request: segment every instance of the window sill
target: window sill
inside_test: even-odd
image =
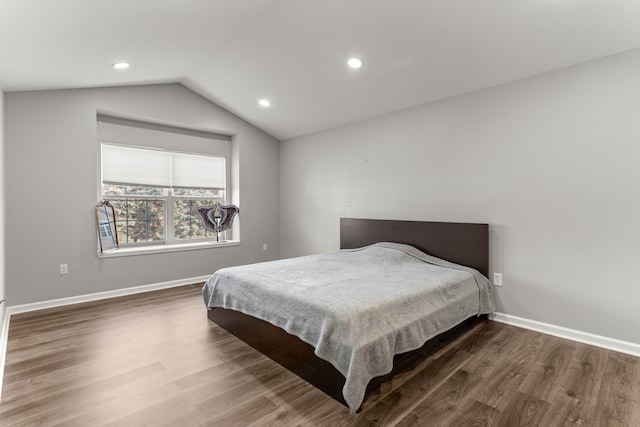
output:
[[[240,240],[227,240],[218,242],[214,241],[208,241],[187,243],[146,246],[125,247],[117,249],[104,253],[97,252],[98,258],[107,258],[129,256],[148,254],[162,253],[184,251],[206,249],[235,246],[240,246]]]

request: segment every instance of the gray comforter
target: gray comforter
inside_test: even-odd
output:
[[[391,372],[394,355],[419,348],[429,339],[474,315],[485,314],[495,310],[493,290],[489,280],[475,270],[430,256],[408,245],[392,243],[379,243],[363,248],[222,269],[216,272],[204,285],[203,294],[207,308],[221,307],[236,310],[267,321],[312,345],[317,356],[331,363],[347,378],[342,392],[350,409],[355,412],[362,403],[367,384],[372,378]]]

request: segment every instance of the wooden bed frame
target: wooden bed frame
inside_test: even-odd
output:
[[[431,255],[453,262],[474,268],[486,276],[488,272],[489,245],[488,238],[488,224],[406,221],[362,219],[340,218],[340,249],[358,248],[382,241],[388,241],[409,244]],[[229,309],[216,308],[208,310],[208,318],[243,341],[345,405],[342,391],[345,381],[344,376],[328,362],[315,356],[313,347],[298,338],[267,322]],[[420,349],[394,356],[394,370],[385,376],[374,378],[369,384],[365,398],[395,374],[413,369],[419,362],[487,317],[479,318],[475,316],[430,340]]]

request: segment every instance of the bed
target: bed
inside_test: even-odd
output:
[[[340,222],[340,251],[336,252],[221,269],[204,284],[203,295],[211,320],[355,411],[360,407],[373,380],[393,373],[391,369],[402,369],[434,338],[495,309],[492,286],[486,278],[488,267],[488,224],[376,220],[344,218]]]

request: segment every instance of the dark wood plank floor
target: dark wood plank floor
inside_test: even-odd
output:
[[[11,320],[0,419],[0,426],[299,426],[578,426],[640,426],[640,359],[630,356],[489,321],[480,324],[421,362],[415,370],[398,375],[382,385],[379,391],[368,398],[359,414],[352,414],[344,407],[207,320],[199,284],[167,290],[13,316]]]

